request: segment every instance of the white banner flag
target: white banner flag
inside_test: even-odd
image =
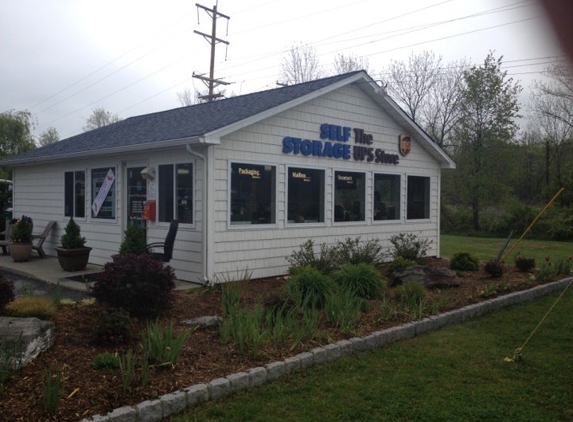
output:
[[[97,216],[104,201],[115,179],[115,176],[111,168],[109,170],[92,204],[92,209],[94,216],[98,217]]]

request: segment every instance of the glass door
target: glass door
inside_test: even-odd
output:
[[[143,166],[139,166],[135,167],[127,167],[127,205],[126,212],[127,210],[126,221],[128,225],[134,223],[145,229],[145,225],[142,217],[143,209],[143,204],[147,199],[147,185],[146,180],[142,177],[141,172],[145,167]]]

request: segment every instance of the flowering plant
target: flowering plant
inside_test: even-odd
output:
[[[10,239],[12,243],[17,244],[24,244],[32,242],[32,237],[33,223],[31,218],[27,216],[23,215],[20,219],[12,219],[9,223],[13,226],[10,233]]]

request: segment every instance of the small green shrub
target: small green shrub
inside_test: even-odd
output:
[[[337,258],[343,264],[341,265],[352,264],[356,265],[362,263],[367,264],[371,264],[375,266],[379,265],[384,262],[384,253],[378,239],[372,239],[364,242],[360,242],[360,237],[354,238],[356,239],[347,238],[343,241],[338,241],[337,246],[335,247]]]
[[[301,304],[303,303],[308,306],[322,308],[326,300],[327,295],[334,289],[334,283],[330,277],[322,273],[314,267],[308,267],[299,273],[289,278],[285,286],[286,290],[290,296]]]
[[[17,317],[35,317],[44,320],[50,319],[56,313],[56,308],[53,302],[48,297],[34,296],[24,296],[16,298],[13,302],[8,304],[6,308],[9,315]]]
[[[398,257],[418,262],[426,256],[429,248],[433,241],[426,239],[420,239],[413,233],[401,233],[391,237],[390,240],[393,246],[392,256],[395,258]]]
[[[560,259],[556,261],[554,272],[557,275],[567,275],[571,274],[573,266],[573,257],[571,257],[567,259]]]
[[[1,275],[0,276],[0,315],[5,312],[5,307],[11,302],[15,299],[15,294],[14,283],[9,279]]]
[[[103,272],[99,274],[97,279],[92,288],[91,295],[100,302],[108,304],[114,307],[123,308],[136,317],[143,317],[154,318],[172,306],[175,274],[172,267],[163,265],[161,261],[155,260],[147,254],[138,255],[132,254],[125,254],[114,261],[106,263]]]
[[[492,278],[501,278],[503,275],[503,267],[501,263],[491,260],[486,263],[485,268],[485,272]]]
[[[381,297],[384,293],[386,285],[379,271],[372,265],[364,263],[358,264],[350,264],[345,266],[333,275],[334,282],[340,287],[351,292],[358,297],[368,299],[375,299]]]
[[[115,369],[119,368],[119,363],[120,359],[117,353],[103,352],[105,353],[100,353],[96,355],[93,361],[92,365],[94,369]]]
[[[413,260],[409,260],[404,258],[400,256],[399,256],[394,259],[393,260],[388,267],[388,273],[391,274],[395,272],[401,271],[407,268],[408,267],[413,266],[417,264],[417,262]]]
[[[62,248],[67,249],[72,249],[81,248],[85,246],[86,238],[81,236],[81,229],[79,225],[71,217],[70,219],[65,227],[65,231],[61,238],[61,244]]]
[[[478,258],[474,255],[470,253],[466,252],[460,252],[454,254],[450,262],[450,269],[457,271],[479,271],[479,262]]]
[[[327,320],[334,324],[339,329],[341,333],[346,334],[352,332],[355,328],[360,319],[361,310],[364,306],[364,300],[356,295],[351,291],[346,289],[337,289],[328,294],[324,310],[326,315]]]
[[[146,246],[146,242],[145,231],[135,223],[130,223],[127,227],[124,233],[124,238],[120,245],[119,252],[120,255],[123,255],[127,253],[139,254],[144,250]]]
[[[527,258],[523,256],[519,255],[518,254],[515,258],[515,265],[517,269],[521,272],[527,272],[534,269],[536,265],[535,259],[533,258]]]
[[[314,250],[314,242],[310,239],[301,245],[298,251],[294,251],[291,256],[286,258],[291,266],[302,268],[311,267],[316,269],[324,274],[329,274],[340,268],[341,264],[337,256],[338,253],[335,247],[330,247],[323,243],[320,247],[320,253],[317,255]]]
[[[129,313],[122,308],[106,307],[105,311],[100,313],[94,323],[94,339],[96,343],[107,345],[118,345],[127,343],[132,337],[133,320]]]

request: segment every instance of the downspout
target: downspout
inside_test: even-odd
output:
[[[206,285],[209,281],[209,270],[208,265],[209,261],[208,256],[209,251],[208,246],[208,229],[210,222],[208,212],[208,180],[209,170],[206,156],[192,149],[192,144],[187,144],[186,147],[188,153],[197,157],[203,161],[204,166],[203,189],[203,237],[202,241],[203,245],[203,278],[202,282]]]

